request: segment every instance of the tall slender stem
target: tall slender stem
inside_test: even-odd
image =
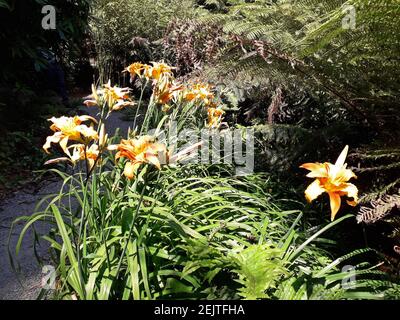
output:
[[[143,132],[148,132],[149,122],[153,113],[154,105],[153,101],[153,97],[151,97],[148,108],[147,108],[144,120],[142,125],[141,127],[140,134],[141,136]]]
[[[85,163],[86,173],[86,184],[87,184],[89,177],[90,172],[87,156],[87,143],[85,143],[84,148]]]
[[[87,199],[87,184],[85,184],[84,187],[84,196],[82,208],[81,213],[80,223],[79,230],[77,245],[77,253],[78,269],[79,273],[80,283],[82,287],[82,292],[85,296],[85,290],[84,283],[82,266],[81,259],[81,252],[80,248],[82,235],[83,231],[83,227],[85,219],[85,211]],[[82,297],[84,299],[85,297],[86,296]]]
[[[136,130],[136,127],[137,119],[140,109],[144,93],[145,88],[146,89],[148,82],[148,80],[146,80],[146,82],[144,86],[142,86],[141,90],[141,94],[139,100],[137,108],[135,115],[133,126],[133,130]]]

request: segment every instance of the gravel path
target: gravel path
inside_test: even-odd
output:
[[[10,264],[8,250],[8,239],[12,222],[19,217],[32,215],[38,202],[45,196],[59,191],[61,187],[61,181],[57,180],[51,181],[44,181],[39,185],[33,186],[29,186],[0,202],[0,300],[29,300],[36,299],[41,289],[41,281],[45,273],[42,273],[42,267],[38,264],[34,253],[33,242],[33,233],[31,229],[25,237],[22,243],[18,259],[19,264],[21,269],[19,274],[18,279]],[[132,122],[123,121],[123,113],[113,113],[106,122],[106,126],[109,136],[113,136],[119,127],[121,136],[126,135]],[[15,248],[21,228],[23,227],[23,223],[16,226],[11,236],[11,248]],[[45,261],[49,261],[47,256],[48,248],[46,243],[41,243],[37,248],[38,255]],[[48,230],[48,226],[39,223],[34,225],[38,233],[44,233]],[[97,110],[94,108],[85,108],[81,107],[82,112],[94,116]]]

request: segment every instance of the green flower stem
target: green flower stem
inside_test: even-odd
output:
[[[80,282],[82,289],[82,293],[85,295],[85,288],[84,284],[85,282],[83,278],[83,272],[81,260],[81,251],[80,249],[83,230],[83,227],[85,223],[85,211],[87,200],[87,183],[85,183],[83,193],[84,191],[84,196],[82,208],[81,213],[80,223],[78,236],[77,247],[77,257],[78,267]],[[81,298],[85,299],[85,296],[84,297]]]
[[[133,130],[136,130],[136,125],[137,119],[142,102],[143,97],[144,93],[144,91],[146,88],[148,84],[148,80],[146,80],[146,82],[144,86],[142,86],[141,91],[141,92],[135,115],[133,126]]]

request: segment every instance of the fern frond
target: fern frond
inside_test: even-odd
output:
[[[400,195],[386,195],[374,201],[371,201],[371,207],[361,207],[357,216],[357,222],[362,223],[371,224],[383,219],[393,212],[394,208],[400,209]]]

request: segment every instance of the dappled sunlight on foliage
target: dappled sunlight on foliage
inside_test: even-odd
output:
[[[8,252],[12,267],[18,272],[23,240],[32,230],[36,257],[43,262],[35,249],[40,240],[48,243],[50,258],[57,274],[52,292],[42,288],[40,298],[50,293],[52,299],[94,300],[218,299],[277,300],[399,299],[400,210],[400,161],[398,119],[399,98],[397,53],[399,4],[391,0],[380,1],[382,9],[377,11],[373,2],[360,0],[310,1],[252,1],[230,0],[139,1],[133,0],[77,2],[75,6],[81,20],[77,23],[68,15],[61,19],[60,29],[51,31],[36,44],[55,51],[53,60],[42,65],[35,52],[35,44],[21,40],[25,49],[16,44],[7,54],[21,57],[21,66],[13,76],[8,67],[0,72],[1,115],[5,115],[2,135],[0,165],[11,171],[27,161],[26,150],[35,149],[29,170],[44,169],[43,173],[60,179],[61,188],[45,196],[30,215],[17,217],[11,225]],[[56,90],[58,102],[28,112],[25,119],[19,109],[36,105],[36,97],[47,96],[47,89]],[[86,75],[93,83],[84,88],[64,79],[74,79],[81,64],[90,66]],[[57,70],[57,86],[51,89],[41,87],[52,68]],[[20,13],[7,0],[0,0],[0,9],[12,16]],[[73,104],[66,90],[77,92]],[[18,118],[30,124],[26,129],[18,125]],[[45,223],[50,231],[36,228],[37,223]],[[28,128],[41,129],[34,138]],[[82,39],[81,53],[73,46]],[[8,28],[1,32],[9,37],[14,32]],[[122,128],[110,131],[112,121]],[[12,234],[18,234],[18,241],[11,241]],[[0,170],[1,182],[8,179]]]

